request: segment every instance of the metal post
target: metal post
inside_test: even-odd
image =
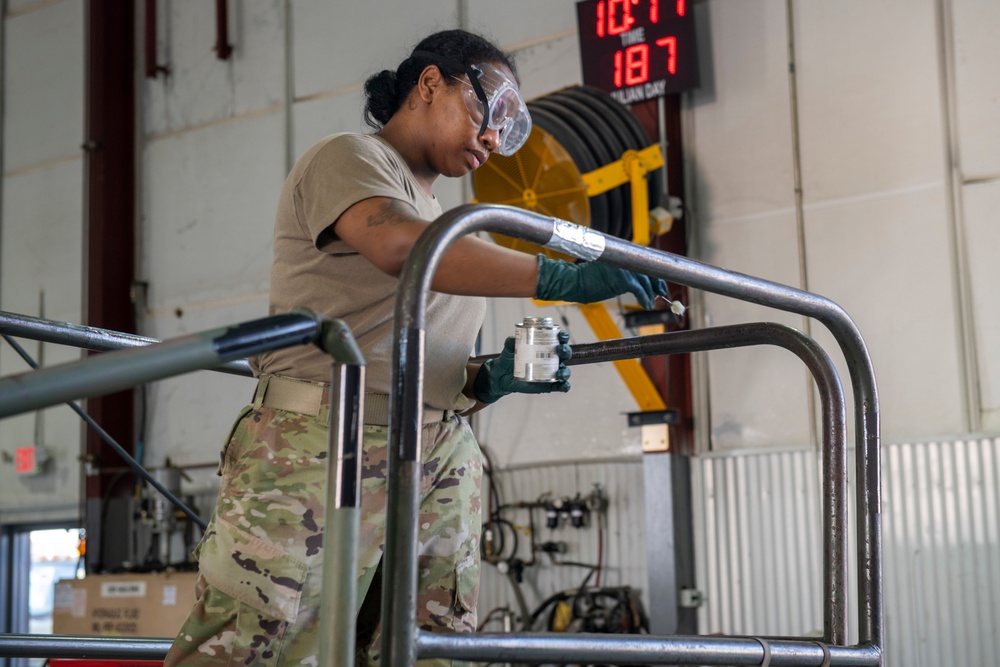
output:
[[[319,666],[351,667],[355,664],[357,550],[360,528],[360,498],[365,374],[364,359],[358,346],[345,323],[339,320],[325,321],[318,343],[335,361],[331,371],[329,418],[329,445],[321,605],[320,613]]]
[[[382,662],[387,665],[413,665],[416,660],[416,606],[419,500],[421,476],[421,443],[424,331],[422,311],[418,317],[420,326],[406,328],[402,326],[400,300],[398,296],[395,318],[394,356],[390,386],[396,390],[390,395],[386,535],[381,612],[382,632]]]
[[[357,550],[360,528],[361,426],[363,422],[364,366],[338,364],[333,365],[330,392],[329,419],[330,454],[328,458],[327,487],[320,622],[323,626],[319,638],[319,665],[335,667],[350,667],[354,666],[357,602]]]
[[[70,635],[52,636],[48,635],[0,634],[0,656],[16,658],[21,657],[111,659],[134,660],[163,660],[172,643],[171,639],[136,638],[116,637],[90,637]]]
[[[680,633],[680,588],[675,556],[676,550],[674,519],[675,508],[672,481],[673,452],[643,453],[642,468],[644,479],[646,518],[646,539],[648,571],[646,593],[648,601],[647,614],[649,622],[649,632],[653,635],[674,635]]]

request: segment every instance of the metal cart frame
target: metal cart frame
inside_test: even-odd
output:
[[[382,607],[384,664],[413,665],[418,658],[447,657],[468,660],[527,662],[614,662],[618,664],[814,665],[883,665],[884,639],[881,561],[878,400],[871,360],[857,326],[840,306],[818,295],[644,247],[520,209],[495,205],[465,205],[443,215],[420,237],[404,267],[396,307],[389,436],[390,449],[385,580]],[[573,364],[759,344],[779,344],[801,357],[815,377],[823,409],[824,639],[802,638],[672,636],[668,637],[539,633],[461,635],[423,632],[416,627],[417,539],[426,297],[434,270],[448,247],[463,235],[478,231],[497,231],[591,261],[601,261],[692,287],[815,318],[832,332],[847,360],[855,401],[859,585],[859,644],[847,646],[846,541],[847,490],[845,401],[834,366],[816,342],[791,328],[764,322],[574,346]],[[245,373],[238,358],[291,344],[315,342],[334,355],[333,385],[339,390],[338,406],[331,406],[331,462],[328,507],[345,508],[346,524],[358,520],[348,512],[357,508],[357,428],[362,410],[363,362],[345,326],[296,322],[291,338],[273,335],[273,318],[165,343],[82,327],[40,325],[33,317],[7,322],[0,316],[0,331],[45,339],[78,337],[82,348],[140,347],[0,380],[0,417],[86,396],[92,396],[190,370],[227,364],[226,372]],[[0,656],[162,658],[171,642],[164,640],[62,636],[0,635]],[[353,550],[342,550],[324,562],[325,599],[343,602],[324,608],[326,642],[321,647],[321,664],[353,665],[353,614],[341,613],[353,597]],[[348,539],[351,527],[329,525],[328,530],[342,530]],[[330,647],[333,636],[345,639]]]

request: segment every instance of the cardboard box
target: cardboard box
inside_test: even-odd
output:
[[[55,585],[53,616],[53,633],[98,636],[121,636],[173,638],[182,626],[195,602],[194,588],[196,572],[166,573],[91,575],[83,579],[60,580]]]

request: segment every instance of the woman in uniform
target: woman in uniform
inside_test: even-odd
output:
[[[269,310],[274,314],[303,307],[347,322],[367,361],[358,590],[358,664],[379,664],[378,609],[385,522],[388,402],[394,308],[400,271],[420,233],[443,212],[431,189],[439,176],[462,177],[482,165],[494,153],[511,156],[527,139],[532,122],[518,88],[513,59],[487,40],[464,30],[447,30],[423,39],[397,69],[378,72],[365,83],[365,117],[374,134],[334,134],[319,141],[300,158],[285,182],[277,208]],[[213,518],[199,547],[198,602],[170,650],[166,664],[214,665],[229,664],[316,665],[326,470],[329,358],[315,346],[303,346],[266,353],[251,361],[259,380],[254,402],[242,411],[224,448],[220,470],[223,480]],[[569,263],[512,251],[468,235],[449,248],[434,275],[426,313],[422,491],[417,622],[424,631],[475,631],[479,568],[481,453],[465,415],[514,392],[568,391],[568,371],[563,363],[555,384],[528,383],[513,379],[512,339],[498,358],[476,366],[469,361],[489,297],[521,297],[590,302],[632,292],[647,309],[665,290],[664,282],[598,263]],[[571,354],[564,338],[558,352],[564,360]],[[440,659],[419,664],[452,664]]]

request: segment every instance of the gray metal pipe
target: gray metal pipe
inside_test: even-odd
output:
[[[352,667],[355,662],[357,595],[357,548],[360,530],[360,500],[362,445],[361,427],[364,413],[364,366],[335,364],[332,370],[329,413],[329,435],[331,455],[328,459],[325,526],[323,539],[324,549],[320,619],[322,627],[319,637],[319,665],[334,667]]]
[[[878,401],[873,369],[867,349],[855,324],[841,307],[824,297],[773,282],[725,270],[665,252],[639,246],[579,226],[512,207],[497,205],[464,205],[445,213],[429,226],[413,248],[400,276],[401,289],[397,297],[390,405],[390,448],[386,557],[386,592],[383,598],[383,659],[394,665],[412,665],[416,658],[415,616],[417,520],[419,508],[420,428],[426,301],[433,273],[448,247],[466,233],[494,230],[588,260],[598,260],[681,284],[818,319],[833,333],[847,360],[855,398],[857,432],[859,592],[859,620],[861,644],[874,646],[880,655],[884,640],[881,558]]]
[[[357,591],[356,585],[361,509],[361,479],[364,412],[365,362],[360,349],[349,328],[341,319],[325,320],[317,344],[337,361],[332,367],[331,378],[328,433],[330,441],[327,475],[326,516],[321,606],[322,630],[319,643],[319,665],[333,667],[352,667],[355,662]]]
[[[143,660],[163,660],[173,640],[169,639],[111,637],[92,637],[72,635],[46,635],[0,634],[0,656],[16,658],[79,658],[102,659]]]
[[[566,364],[571,365],[760,345],[774,345],[782,347],[797,355],[809,369],[817,386],[822,417],[822,505],[824,565],[824,640],[829,644],[846,645],[848,636],[848,618],[846,588],[848,560],[847,509],[848,488],[847,457],[846,405],[840,380],[832,360],[814,340],[794,328],[775,323],[751,323],[603,341],[573,346],[573,356]]]
[[[812,338],[791,327],[776,323],[751,323],[688,331],[683,331],[573,345],[573,357],[566,362],[568,366],[654,356],[762,345],[776,345],[793,352],[805,363],[816,383],[819,395],[822,418],[822,495],[824,594],[824,640],[829,644],[846,645],[849,621],[846,602],[847,558],[848,543],[847,528],[847,455],[846,406],[843,390],[835,367],[829,356]],[[480,361],[497,355],[486,355],[476,359]]]
[[[319,341],[322,332],[320,319],[310,313],[290,313],[261,319],[229,327],[215,329],[174,339],[154,345],[126,349],[44,369],[0,378],[0,418],[49,406],[58,403],[106,394],[155,380],[199,369],[210,368],[268,350]]]
[[[0,334],[81,348],[96,351],[113,351],[147,346],[163,342],[158,339],[146,337],[99,328],[0,311]],[[250,377],[252,373],[246,360],[241,359],[228,362],[211,370]]]
[[[420,658],[453,658],[458,660],[497,663],[564,664],[568,660],[581,661],[586,664],[645,665],[765,665],[765,653],[770,656],[770,665],[875,667],[880,664],[881,652],[873,647],[827,647],[814,641],[739,637],[690,636],[653,637],[646,635],[623,635],[568,633],[517,633],[453,634],[421,632],[417,635]]]

